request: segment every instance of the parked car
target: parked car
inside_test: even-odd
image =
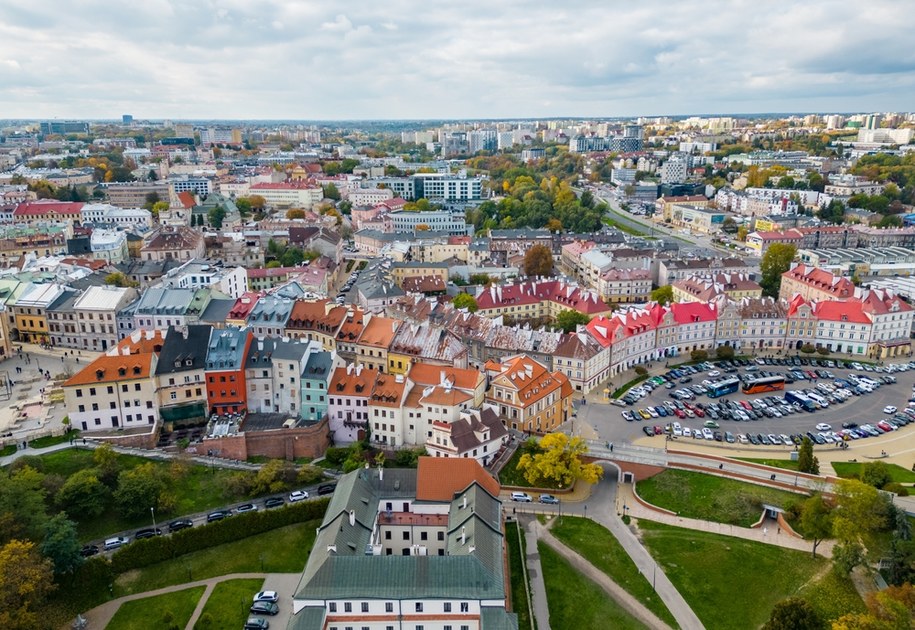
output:
[[[210,523],[222,520],[232,514],[227,510],[219,510],[208,514],[207,517],[207,522]]]
[[[272,508],[281,507],[285,504],[285,500],[281,497],[272,497],[265,500],[264,504],[265,508],[269,509]]]
[[[161,529],[157,528],[145,528],[137,531],[134,536],[135,539],[140,539],[151,538],[156,536],[160,536],[162,533]]]
[[[168,528],[171,533],[175,532],[192,527],[193,527],[193,522],[189,519],[179,519],[169,523]]]
[[[529,494],[522,492],[511,492],[511,501],[524,502],[530,503],[533,500]]]
[[[307,491],[297,490],[290,493],[288,497],[289,502],[296,502],[304,500],[309,498],[309,495]]]
[[[262,591],[255,594],[252,601],[255,602],[263,601],[264,602],[274,602],[274,603],[278,601],[278,593],[275,591]]]
[[[243,513],[248,512],[257,511],[257,507],[252,503],[249,503],[238,506],[235,510],[238,513]]]
[[[275,615],[279,612],[279,608],[277,604],[269,601],[258,601],[253,603],[249,610],[252,614],[267,615]]]
[[[896,413],[897,409],[895,406],[890,405],[883,407],[883,413],[886,414],[892,414]]]
[[[98,546],[94,545],[86,545],[81,548],[80,553],[81,557],[90,557],[98,554],[99,550]]]
[[[246,621],[244,626],[244,630],[265,630],[269,628],[269,623],[266,619],[255,617],[251,617]]]
[[[543,504],[559,504],[559,499],[552,495],[548,494],[541,494],[539,497],[539,502]]]
[[[317,494],[320,496],[334,493],[336,487],[336,483],[329,483],[327,484],[322,484],[318,486],[317,490]]]
[[[104,541],[104,551],[110,551],[115,550],[129,543],[129,539],[126,537],[118,536],[116,537],[109,538]]]

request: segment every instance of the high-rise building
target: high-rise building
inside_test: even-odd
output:
[[[125,125],[129,125],[133,123],[133,116],[129,114],[126,114],[122,115],[122,123]]]

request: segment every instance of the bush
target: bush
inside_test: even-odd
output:
[[[733,359],[735,355],[735,351],[732,347],[727,345],[723,345],[716,348],[715,354],[717,359],[722,360],[729,360]]]
[[[893,482],[886,484],[883,488],[883,490],[894,493],[898,496],[909,496],[909,489],[898,482]]]
[[[821,355],[825,356],[830,354],[830,350],[825,347],[821,346],[816,348],[816,352]]]
[[[695,362],[703,362],[708,360],[708,352],[704,350],[699,349],[693,350],[690,354],[691,360]]]
[[[348,447],[329,447],[325,453],[325,458],[327,461],[335,466],[340,467],[347,458],[350,450]]]
[[[174,558],[195,551],[219,545],[296,523],[322,518],[330,499],[321,499],[290,504],[281,509],[267,510],[240,514],[203,526],[182,530],[171,535],[139,540],[117,551],[111,559],[111,569],[118,574]]]
[[[811,354],[815,352],[816,352],[816,347],[812,344],[808,343],[803,345],[800,349],[800,351],[807,354]]]
[[[645,376],[648,372],[648,371],[644,366],[640,365],[639,365],[634,368],[635,373],[640,376]]]

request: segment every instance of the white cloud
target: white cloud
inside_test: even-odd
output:
[[[113,117],[128,111],[141,118],[293,118],[297,119],[592,116],[713,112],[907,110],[915,100],[915,51],[907,43],[915,18],[891,0],[874,0],[852,21],[829,0],[753,2],[644,0],[638,3],[516,0],[495,3],[476,0],[433,6],[413,0],[352,0],[344,7],[335,3],[292,3],[281,0],[157,0],[138,5],[97,0],[75,0],[69,11],[59,11],[52,0],[0,5],[0,112],[9,117]]]

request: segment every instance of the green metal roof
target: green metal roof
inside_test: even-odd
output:
[[[286,627],[289,630],[322,630],[324,627],[325,611],[324,607],[309,606],[302,609],[296,614],[292,615]]]
[[[516,613],[508,613],[505,609],[494,607],[481,607],[481,630],[518,630],[518,621]]]

